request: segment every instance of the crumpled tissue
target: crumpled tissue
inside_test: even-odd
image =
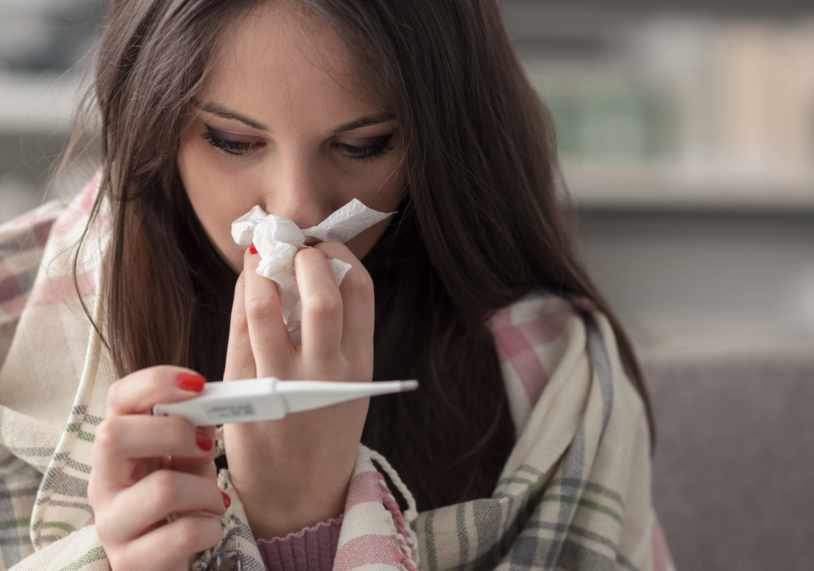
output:
[[[302,306],[293,263],[295,254],[300,250],[320,241],[346,242],[374,224],[395,213],[382,213],[369,208],[357,199],[353,200],[333,213],[321,223],[308,229],[301,229],[290,219],[273,214],[267,214],[258,206],[254,206],[250,211],[233,222],[231,231],[234,242],[247,247],[253,243],[262,259],[256,272],[278,284],[282,314],[293,344],[301,343],[301,332]],[[340,285],[351,265],[337,259],[328,259],[337,286]]]

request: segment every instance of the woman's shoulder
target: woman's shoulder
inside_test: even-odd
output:
[[[511,304],[494,312],[487,324],[493,335],[506,387],[513,419],[517,428],[523,427],[551,378],[567,363],[586,352],[586,319],[597,311],[591,300],[578,298],[568,299],[543,290],[532,292]]]
[[[0,225],[0,327],[18,321],[23,308],[33,286],[48,238],[55,223],[65,210],[65,206],[59,201],[55,200],[47,203],[38,208]]]
[[[535,369],[541,359],[548,361],[560,354],[564,344],[572,344],[569,333],[584,326],[585,316],[596,310],[590,300],[576,299],[567,299],[542,290],[538,290],[530,293],[510,305],[495,311],[486,323],[493,335],[501,364],[512,363],[518,368],[525,382],[540,385],[540,379],[546,377],[545,370],[535,375]],[[537,389],[541,391],[543,387],[538,385]]]
[[[94,177],[84,189],[69,202],[59,199],[50,201],[35,209],[0,225],[0,354],[7,347],[5,342],[12,335],[25,307],[31,303],[32,291],[36,297],[38,275],[48,256],[47,252],[52,250],[69,255],[69,246],[75,242],[82,233],[97,192],[97,177]],[[62,259],[66,256],[59,256],[65,268],[61,268],[64,275],[70,262]],[[49,272],[58,270],[49,266]]]
[[[488,326],[497,337],[506,337],[505,342],[515,338],[512,334],[522,332],[532,334],[533,339],[540,343],[546,343],[561,333],[565,325],[572,319],[578,318],[586,312],[596,311],[590,300],[582,299],[568,299],[543,290],[535,290],[509,305],[494,312],[488,321]]]

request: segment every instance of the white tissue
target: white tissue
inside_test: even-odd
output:
[[[266,214],[259,206],[255,206],[247,213],[232,223],[232,237],[237,244],[248,246],[253,243],[261,258],[257,273],[276,282],[279,290],[282,314],[293,344],[300,343],[302,307],[293,264],[295,254],[301,249],[310,247],[306,244],[322,241],[346,242],[374,224],[394,214],[378,212],[367,207],[357,199],[353,199],[316,226],[302,230],[290,219],[273,214]],[[337,259],[328,259],[337,286],[340,285],[351,265]]]

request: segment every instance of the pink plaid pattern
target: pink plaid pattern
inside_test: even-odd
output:
[[[48,237],[60,211],[47,204],[45,207],[23,214],[0,227],[0,324],[18,322],[31,293],[35,275]]]
[[[13,271],[5,261],[0,257],[0,309],[6,317],[6,320],[15,321],[19,320],[26,298],[26,292],[21,289]]]
[[[404,518],[381,473],[375,470],[356,472],[351,481],[345,507],[346,516],[355,510],[356,514],[381,513],[381,505],[385,508],[392,518],[395,525],[395,533],[368,533],[352,538],[339,547],[334,564],[334,571],[346,571],[369,564],[380,564],[410,571],[417,571],[412,559],[415,554],[415,546],[409,547],[410,541],[405,540],[412,537]]]
[[[77,289],[72,276],[56,276],[47,281],[39,282],[33,288],[27,306],[38,306],[64,304],[78,301]],[[92,271],[77,275],[77,282],[80,294],[83,298],[96,293],[96,287]]]
[[[349,571],[355,568],[370,565],[386,565],[398,569],[405,568],[411,571],[417,571],[405,555],[398,550],[391,539],[384,535],[367,534],[353,539],[346,543],[338,553],[334,562],[333,571]]]
[[[382,487],[384,480],[382,475],[377,471],[367,471],[355,475],[352,479],[345,504],[345,510],[347,511],[360,504],[373,501],[382,501],[384,494]]]
[[[95,200],[99,175],[97,174],[85,188],[77,200],[64,210],[54,202],[20,216],[0,227],[0,323],[17,322],[27,306],[51,305],[78,301],[78,295],[71,275],[38,276],[36,283],[34,279],[45,245],[49,237],[57,238],[75,229],[91,210]],[[96,293],[93,269],[77,276],[80,294],[84,296]],[[91,236],[103,234],[109,227],[109,217],[101,216],[92,229]],[[19,264],[20,259],[25,259],[29,263]],[[12,265],[12,258],[19,261]]]
[[[489,321],[489,325],[493,333],[501,365],[510,361],[522,383],[532,407],[538,400],[548,382],[549,376],[545,370],[535,348],[549,343],[561,334],[569,320],[578,316],[574,313],[556,312],[543,314],[532,320],[519,324],[514,324],[512,320],[512,306],[497,311]]]
[[[96,198],[98,185],[102,174],[97,173],[83,190],[78,198],[74,200],[62,216],[58,220],[53,229],[54,236],[62,236],[77,227],[78,223],[84,219],[91,211]],[[100,235],[102,229],[97,226],[96,231]]]
[[[661,527],[651,514],[647,499],[631,503],[619,520],[607,516],[619,510],[609,498],[641,493],[648,486],[630,486],[630,480],[607,468],[608,460],[620,457],[619,451],[648,439],[631,436],[647,428],[632,415],[606,415],[618,405],[632,411],[639,399],[625,379],[611,375],[621,368],[594,368],[592,378],[583,374],[594,357],[618,359],[616,354],[601,354],[602,341],[614,335],[601,315],[583,319],[588,304],[533,293],[509,307],[497,311],[489,322],[506,381],[511,405],[529,408],[522,414],[533,416],[507,467],[507,477],[500,481],[495,496],[418,514],[409,491],[383,457],[361,445],[349,491],[333,566],[339,571],[371,566],[416,571],[420,558],[421,570],[485,568],[500,563],[500,569],[529,568],[536,555],[565,538],[571,551],[585,557],[614,557],[620,531],[616,522],[635,533],[636,547],[619,556],[634,557],[636,568],[672,571],[672,564]],[[0,326],[22,317],[20,328],[30,324],[27,317],[55,313],[61,305],[75,306],[76,292],[70,272],[46,276],[46,262],[32,287],[46,237],[53,242],[45,253],[66,250],[76,241],[94,203],[97,184],[95,179],[55,224],[58,212],[44,211],[0,229]],[[102,419],[108,378],[104,377],[80,387],[78,412],[73,415],[45,477],[49,487],[31,518],[36,541],[48,546],[36,555],[65,549],[50,568],[102,569],[107,567],[99,540],[80,532],[42,535],[43,522],[64,522],[65,526],[81,527],[87,522],[86,499],[75,481],[86,479],[87,470],[64,477],[65,457],[76,466],[90,466],[90,446],[72,430],[76,424],[93,433],[89,418]],[[214,571],[231,561],[246,568],[262,568],[262,559],[236,493],[231,507],[223,519],[224,540],[192,565],[196,571]],[[584,445],[567,448],[561,457],[552,457],[551,446],[571,442],[566,423],[552,420],[551,410],[572,419],[583,412],[579,394],[588,395],[591,414],[580,419]],[[538,525],[522,529],[520,540],[511,545],[504,543],[520,514],[531,510]],[[89,271],[78,276],[79,294],[92,296],[102,268],[82,266]],[[403,514],[381,474],[385,473],[411,506]],[[647,454],[638,455],[645,459],[630,468],[644,482],[648,476]],[[109,219],[102,214],[89,237],[109,232]],[[67,363],[72,361],[63,342],[48,349]],[[99,264],[104,248],[89,248],[88,264]],[[571,514],[592,533],[571,532]],[[220,484],[229,493],[228,471],[221,471]],[[544,498],[535,506],[525,505],[533,497]],[[541,474],[554,474],[550,488]],[[615,400],[604,406],[598,401],[610,395]],[[581,496],[571,496],[578,480]],[[40,569],[32,557],[29,569]],[[11,415],[4,415],[4,424],[14,420]],[[21,250],[38,255],[20,256]],[[614,430],[603,431],[607,421]],[[566,479],[562,466],[570,467]],[[540,399],[549,383],[552,388]],[[532,486],[540,493],[528,494]]]
[[[653,567],[653,571],[674,571],[672,559],[661,524],[657,516],[654,516],[652,531]]]

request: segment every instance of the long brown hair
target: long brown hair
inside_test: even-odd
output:
[[[362,440],[391,460],[424,509],[490,495],[515,438],[494,341],[485,323],[493,313],[538,288],[563,296],[588,299],[610,318],[627,372],[650,408],[631,345],[576,256],[555,183],[557,164],[553,131],[549,115],[524,76],[493,0],[302,0],[297,3],[332,28],[362,72],[376,78],[376,86],[396,112],[406,149],[407,190],[397,215],[364,262],[374,279],[376,300],[374,378],[419,378],[422,389],[412,394],[372,399]],[[101,117],[102,182],[95,213],[107,198],[112,212],[112,237],[108,263],[106,339],[119,375],[157,364],[184,364],[215,380],[223,375],[232,294],[237,276],[217,254],[191,208],[175,164],[181,132],[195,94],[204,85],[211,62],[227,29],[261,0],[130,0],[114,2],[98,51],[94,95]]]

